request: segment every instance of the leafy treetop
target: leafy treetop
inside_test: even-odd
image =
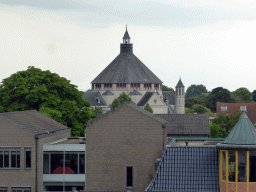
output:
[[[235,91],[231,93],[231,96],[235,103],[248,103],[253,102],[252,93],[246,88],[242,87],[235,90]]]
[[[29,110],[36,110],[57,121],[71,128],[71,136],[84,136],[84,129],[83,125],[90,120],[91,120],[92,112],[90,108],[91,104],[83,99],[83,92],[79,91],[76,85],[71,84],[69,80],[54,73],[52,73],[48,70],[43,72],[41,69],[30,66],[27,70],[18,72],[3,80],[0,86],[0,112],[9,112]]]
[[[144,109],[152,113],[153,113],[153,109],[152,108],[149,104],[150,103],[147,103]]]
[[[190,85],[186,91],[186,95],[185,93],[186,98],[189,98],[198,96],[204,93],[207,93],[207,90],[205,86],[201,84],[199,85],[192,84],[191,87]]]
[[[162,91],[173,91],[171,92],[175,93],[175,90],[174,89],[170,87],[170,88],[164,85],[162,85]]]
[[[111,108],[112,109],[119,106],[125,102],[133,102],[134,103],[131,99],[127,94],[126,95],[124,91],[123,93],[121,93],[119,97],[116,99],[114,99],[114,100],[110,106]]]

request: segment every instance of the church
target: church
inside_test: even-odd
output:
[[[121,93],[125,93],[131,97],[132,101],[136,103],[140,107],[144,108],[147,103],[152,107],[154,114],[185,114],[185,88],[180,78],[177,84],[175,94],[171,91],[162,91],[162,81],[148,68],[133,54],[133,46],[127,28],[123,37],[123,43],[120,44],[120,53],[98,76],[91,82],[92,86],[92,91],[88,91],[84,93],[84,99],[92,103],[92,107],[102,107],[104,112],[110,110],[110,106],[114,100],[119,97]]]

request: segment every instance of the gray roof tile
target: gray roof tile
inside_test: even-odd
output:
[[[137,105],[140,106],[144,106],[149,100],[153,95],[155,92],[146,92],[139,102],[138,103]]]
[[[143,95],[141,93],[136,90],[133,91],[128,94],[129,95]]]
[[[179,87],[184,87],[183,83],[182,83],[181,79],[180,79],[177,84],[176,87],[176,88]]]
[[[216,147],[197,147],[193,146],[181,147],[175,147],[171,146],[166,147],[153,179],[145,191],[184,191],[193,192],[197,191],[206,192],[219,192],[219,170],[218,155],[218,151]]]
[[[210,132],[209,127],[209,116],[204,114],[155,114],[155,115],[164,119],[168,122],[167,134],[170,136],[170,135],[175,136],[183,136],[188,135],[186,136],[194,135],[209,136]]]
[[[169,101],[169,105],[175,105],[175,94],[171,91],[162,91],[164,103],[165,101],[165,100],[167,97]]]
[[[101,95],[115,95],[110,91],[108,90]]]
[[[28,131],[34,134],[35,135],[42,135],[45,137],[49,136],[60,131],[65,132],[71,131],[70,130],[70,129],[64,125],[50,118],[35,110],[30,110],[32,111],[24,111],[10,112],[0,113],[0,120],[2,118],[10,122],[15,124],[19,127]],[[49,134],[46,132],[47,130]]]
[[[87,100],[88,101],[93,105],[91,106],[107,106],[106,102],[105,101],[99,92],[93,91],[86,91],[88,92],[84,92],[83,99]],[[96,98],[99,98],[100,102],[98,102],[97,103]]]

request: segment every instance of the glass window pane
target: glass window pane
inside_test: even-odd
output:
[[[17,168],[20,168],[20,153],[21,152],[17,151]]]
[[[43,156],[43,174],[49,174],[49,153],[44,153]]]
[[[84,153],[80,153],[79,156],[79,172],[80,174],[84,174],[85,172],[85,154]]]
[[[235,151],[228,151],[228,170],[229,174],[228,177],[228,181],[233,182],[235,182]]]
[[[64,160],[63,156],[63,152],[52,152],[54,153],[50,153],[50,158],[51,156],[50,161],[51,170],[50,174],[63,174],[63,164]]]
[[[247,163],[247,152],[243,151],[238,151],[238,182],[246,182],[247,178],[247,169],[246,171]]]
[[[256,162],[255,164],[256,160],[256,153],[254,150],[253,152],[249,152],[249,182],[256,182]]]
[[[3,151],[0,151],[0,168],[4,167],[3,166]]]
[[[5,151],[4,154],[4,167],[9,167],[9,151]]]
[[[11,167],[16,167],[16,151],[11,151]]]
[[[26,151],[26,168],[31,168],[31,151]]]
[[[222,177],[223,175],[222,179],[225,180],[226,180],[226,152],[224,152],[226,151],[222,152]]]
[[[78,152],[66,152],[65,155],[65,174],[78,174]]]

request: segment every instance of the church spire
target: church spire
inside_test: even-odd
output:
[[[129,25],[126,25],[126,29],[123,39],[123,44],[130,44],[130,39],[131,39],[127,30],[127,26]]]

